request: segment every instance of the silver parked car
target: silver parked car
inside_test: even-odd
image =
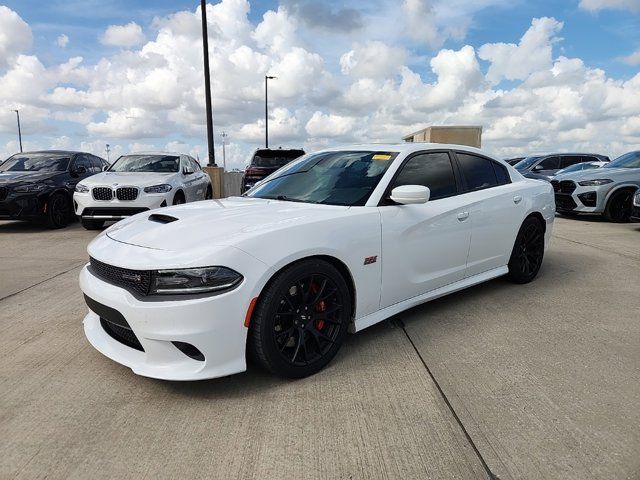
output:
[[[631,217],[633,197],[640,188],[640,151],[626,153],[599,169],[568,173],[556,176],[551,182],[555,192],[557,212],[563,214],[591,213],[604,215],[607,220],[615,222],[629,222]]]

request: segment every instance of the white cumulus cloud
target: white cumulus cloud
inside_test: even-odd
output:
[[[124,47],[133,47],[139,45],[144,42],[145,38],[141,26],[133,22],[131,22],[125,25],[112,25],[107,28],[100,39],[103,44],[111,46]]]
[[[593,12],[608,9],[617,9],[635,11],[640,11],[640,0],[580,0],[580,7],[586,10]]]
[[[66,34],[62,34],[58,36],[56,40],[56,44],[61,48],[65,48],[69,42],[69,38]]]
[[[29,26],[17,13],[5,6],[0,5],[0,66],[7,65],[15,57],[29,48],[32,42],[32,33]]]

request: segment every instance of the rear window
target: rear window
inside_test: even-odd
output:
[[[304,154],[304,150],[265,150],[258,150],[254,155],[251,162],[251,165],[256,167],[273,168],[279,168],[298,158]]]

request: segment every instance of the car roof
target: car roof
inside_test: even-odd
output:
[[[157,151],[139,151],[135,152],[131,152],[123,155],[154,155],[175,156],[190,156],[187,154],[179,153],[175,152]]]
[[[471,153],[477,153],[486,156],[492,156],[482,150],[477,148],[464,145],[420,142],[403,142],[401,143],[373,143],[348,145],[332,148],[323,149],[320,151],[340,151],[361,150],[368,151],[410,153],[427,150],[458,150],[467,151]]]
[[[81,151],[57,150],[39,150],[37,151],[19,152],[16,154],[22,154],[26,155],[31,154],[46,154],[65,155],[88,154],[90,153]]]

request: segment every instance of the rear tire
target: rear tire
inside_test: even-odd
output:
[[[103,228],[104,226],[105,221],[101,220],[97,220],[87,219],[81,218],[81,225],[87,230],[99,230]]]
[[[535,217],[528,217],[523,223],[517,235],[516,239],[508,265],[509,270],[508,277],[512,282],[519,284],[523,284],[531,282],[537,275],[541,266],[544,254],[544,242],[545,238],[543,225],[539,219]]]
[[[71,204],[68,198],[63,193],[55,193],[47,200],[47,210],[45,216],[45,221],[48,228],[55,229],[63,228],[68,225],[71,214]]]
[[[632,203],[634,192],[627,190],[620,190],[622,191],[615,192],[608,201],[604,214],[605,220],[616,223],[629,223],[632,210]]]
[[[335,356],[344,341],[351,318],[351,296],[345,280],[337,269],[329,263],[319,259],[307,259],[294,264],[277,274],[269,283],[261,295],[251,320],[248,342],[249,354],[263,367],[274,374],[288,378],[302,378],[318,372]]]

